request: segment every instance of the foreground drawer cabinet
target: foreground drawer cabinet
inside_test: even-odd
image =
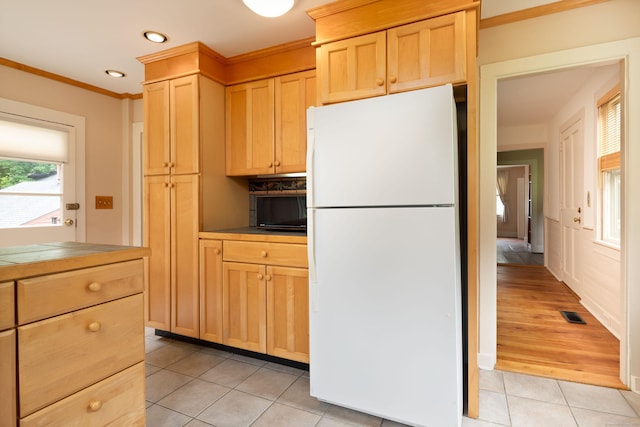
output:
[[[119,426],[144,425],[145,413],[144,363],[141,362],[125,370],[60,401],[53,404],[21,420],[20,427],[52,426],[103,426],[108,425]],[[130,407],[134,410],[123,413],[122,407]]]
[[[144,331],[142,327],[142,293],[133,296],[18,327],[20,403],[20,415],[25,416],[61,398],[72,394],[128,367],[144,359]]]
[[[136,260],[116,264],[85,269],[21,280],[17,281],[18,296],[18,323],[22,324],[34,321],[123,297],[142,292],[144,287],[143,276],[139,273],[143,267],[143,260]]]
[[[150,252],[144,248],[66,242],[5,248],[0,253],[0,375],[0,426],[99,426],[110,425],[145,426],[144,333],[143,317],[144,259]]]

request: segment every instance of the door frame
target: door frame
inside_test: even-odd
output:
[[[47,122],[57,123],[68,129],[72,134],[69,136],[74,139],[74,150],[69,154],[74,156],[75,168],[74,167],[75,185],[75,200],[80,204],[80,208],[75,212],[75,222],[76,232],[75,241],[80,242],[86,242],[86,213],[85,184],[85,118],[80,116],[8,99],[0,98],[0,110],[9,114]],[[20,242],[16,242],[16,244],[24,244],[33,243],[33,234],[29,234],[28,241]]]
[[[496,312],[496,251],[495,196],[497,133],[497,86],[500,79],[605,62],[623,61],[624,131],[626,144],[623,148],[624,182],[640,182],[640,123],[628,119],[640,116],[640,95],[637,88],[640,84],[640,38],[633,38],[489,64],[480,67],[480,109],[482,118],[479,122],[479,136],[483,148],[479,156],[480,170],[485,171],[480,176],[479,193],[479,341],[478,364],[481,369],[493,369],[496,362],[497,327]],[[621,268],[623,304],[623,330],[621,335],[620,380],[634,391],[640,392],[640,311],[632,309],[630,302],[640,298],[640,265],[631,261],[640,257],[640,226],[631,220],[640,210],[640,195],[631,193],[629,186],[623,186],[623,235],[621,245]]]

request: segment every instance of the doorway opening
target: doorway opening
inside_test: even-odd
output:
[[[598,219],[601,212],[597,167],[597,99],[621,81],[621,62],[608,62],[502,79],[497,81],[497,199],[504,199],[508,220],[496,214],[497,290],[497,368],[613,387],[625,387],[620,381],[620,340],[624,313],[622,307],[621,248],[608,246],[604,250],[597,241]],[[526,208],[529,199],[518,191],[517,179],[528,180],[517,164],[517,154],[532,150],[541,151],[540,212],[538,225],[531,219],[532,228],[526,237],[517,227],[518,220],[527,220]],[[574,311],[587,319],[587,324],[568,324],[561,314],[565,310]],[[542,254],[542,262],[526,262],[528,252]],[[522,268],[522,264],[538,265],[536,269]],[[499,158],[510,152],[506,165]],[[513,198],[526,206],[519,210]],[[534,171],[536,166],[521,161]],[[532,207],[531,217],[538,212]]]

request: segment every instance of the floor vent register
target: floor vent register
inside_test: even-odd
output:
[[[567,322],[572,323],[582,324],[586,324],[586,323],[581,317],[578,313],[570,311],[565,311],[561,310],[560,312]]]

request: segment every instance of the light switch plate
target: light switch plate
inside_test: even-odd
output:
[[[95,199],[95,208],[98,209],[113,209],[113,197],[111,196],[96,196]]]

